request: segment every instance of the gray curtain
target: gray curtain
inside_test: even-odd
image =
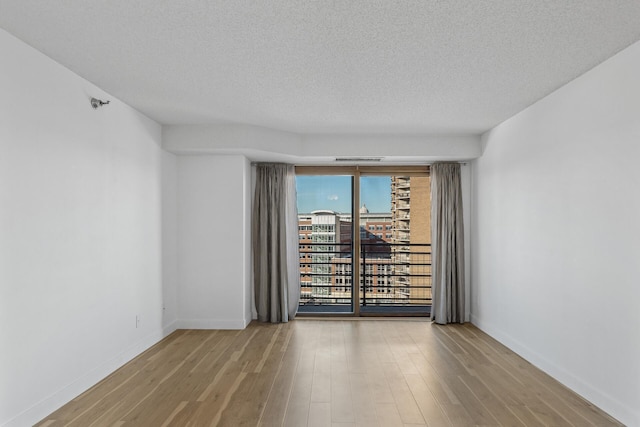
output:
[[[462,194],[461,190],[460,163],[436,163],[431,166],[431,190],[432,254],[432,300],[431,319],[440,324],[458,322],[463,324],[465,313],[464,258],[464,240]]]
[[[258,320],[271,323],[285,322],[294,318],[298,307],[300,291],[299,284],[299,268],[298,235],[294,165],[264,163],[256,165],[256,185],[253,205],[252,224],[252,239],[254,278],[254,294]]]

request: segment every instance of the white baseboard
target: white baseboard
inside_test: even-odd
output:
[[[498,341],[523,358],[584,398],[624,424],[631,426],[640,426],[640,411],[628,407],[609,395],[602,392],[597,388],[577,377],[562,367],[554,363],[504,332],[501,328],[487,322],[471,313],[471,323],[487,334]]]
[[[245,319],[181,319],[177,321],[178,329],[209,329],[232,330],[238,330],[245,329],[248,323]]]
[[[26,410],[9,420],[4,422],[0,427],[18,427],[31,426],[81,394],[125,364],[161,340],[169,334],[176,330],[175,325],[175,321],[161,330],[148,335],[113,358],[97,367],[46,398],[35,404]]]

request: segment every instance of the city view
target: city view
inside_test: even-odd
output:
[[[300,312],[350,312],[357,303],[361,312],[408,313],[426,313],[431,304],[430,184],[429,176],[411,176],[361,177],[360,206],[357,213],[359,224],[359,251],[353,247],[353,235],[354,219],[351,212],[351,177],[306,176],[297,183],[299,195],[298,235],[300,252]],[[353,262],[355,252],[359,252],[359,280],[355,276]],[[359,283],[358,302],[354,301],[353,283]]]

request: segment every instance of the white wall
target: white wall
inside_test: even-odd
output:
[[[178,229],[177,224],[178,218],[177,157],[173,154],[162,151],[162,179],[161,183],[162,197],[162,260],[163,308],[163,326],[165,335],[176,329],[178,317],[178,242]]]
[[[484,135],[484,154],[473,165],[473,250],[472,319],[474,323],[627,425],[640,426],[640,194],[640,78],[640,42],[622,52]]]
[[[465,272],[465,306],[464,321],[470,321],[471,305],[471,236],[472,238],[471,227],[472,206],[471,203],[471,169],[472,167],[470,163],[465,163],[461,165],[461,185],[463,209],[464,244]]]
[[[206,153],[227,155],[232,154],[243,155],[255,161],[266,161],[285,162],[295,164],[321,164],[334,163],[336,157],[353,157],[372,156],[385,158],[382,164],[412,164],[442,160],[464,160],[477,158],[481,153],[481,143],[479,135],[302,135],[255,126],[235,124],[222,124],[218,125],[177,125],[165,126],[163,130],[163,147],[167,150],[180,154]]]
[[[181,328],[224,329],[242,329],[251,321],[249,285],[251,267],[249,254],[250,212],[249,194],[251,178],[249,161],[243,156],[237,155],[223,156],[198,155],[194,156],[178,156],[178,240],[179,292],[178,324]]]
[[[0,29],[0,49],[3,58],[0,70],[0,253],[0,425],[11,426],[31,425],[93,384],[163,336],[162,310],[163,296],[161,269],[161,127]],[[90,96],[111,100],[111,104],[97,110],[91,109]],[[136,328],[136,314],[141,321]]]
[[[481,142],[478,135],[348,135],[303,135],[300,153],[303,158],[321,158],[326,155],[330,158],[345,156],[379,156],[391,161],[402,163],[430,162],[446,160],[463,160],[477,158],[481,153]]]

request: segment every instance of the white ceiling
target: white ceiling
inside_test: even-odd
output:
[[[0,26],[91,82],[163,124],[244,123],[300,133],[343,133],[478,134],[493,127],[636,41],[640,40],[640,0],[439,0],[288,0],[179,0],[0,0]]]

